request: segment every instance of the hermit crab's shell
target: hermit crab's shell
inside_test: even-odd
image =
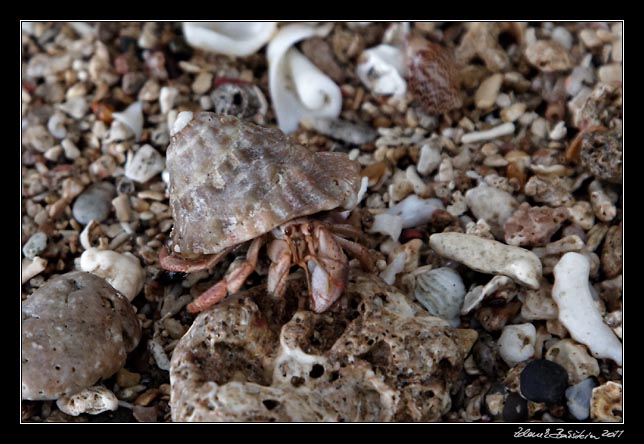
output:
[[[167,152],[167,167],[169,175],[170,202],[175,222],[170,246],[173,253],[187,259],[195,258],[204,254],[213,254],[263,234],[294,218],[337,208],[350,209],[356,206],[361,177],[359,164],[341,153],[313,152],[300,145],[290,143],[281,131],[250,124],[235,117],[204,113],[182,113],[178,116]]]

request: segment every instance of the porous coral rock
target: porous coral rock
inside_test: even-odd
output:
[[[301,290],[292,286],[284,299],[273,300],[261,286],[241,293],[202,313],[174,350],[170,373],[172,388],[171,400],[173,421],[440,421],[451,405],[450,390],[458,378],[465,358],[477,337],[473,330],[452,328],[444,321],[429,315],[405,296],[376,277],[359,274],[352,277],[336,311],[319,314],[296,309]]]

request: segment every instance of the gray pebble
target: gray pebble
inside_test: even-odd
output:
[[[106,182],[101,182],[92,186],[78,196],[73,205],[72,212],[75,219],[82,224],[88,224],[93,218],[98,222],[103,222],[108,216],[112,205],[111,201],[115,194],[114,186],[110,183]]]
[[[590,403],[592,395],[592,391],[597,385],[597,383],[593,377],[589,377],[574,385],[567,388],[565,394],[568,408],[571,415],[578,420],[586,420],[590,414]]]
[[[52,278],[22,302],[22,398],[30,400],[51,400],[76,393],[116,373],[124,364],[128,353],[134,349],[140,340],[141,328],[134,310],[126,298],[100,277],[84,272],[72,272]]]
[[[122,88],[125,93],[129,95],[135,95],[140,91],[146,80],[146,76],[141,72],[128,72],[123,75],[122,80]]]
[[[45,233],[41,232],[37,232],[32,235],[24,245],[22,250],[25,257],[29,259],[33,259],[46,249],[47,245],[47,237]]]

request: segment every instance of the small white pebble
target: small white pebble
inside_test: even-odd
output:
[[[213,74],[208,72],[200,72],[196,77],[194,81],[191,86],[194,93],[199,94],[199,95],[204,94],[209,91],[212,85]]]
[[[508,107],[512,104],[512,100],[508,94],[502,93],[497,96],[495,103],[499,108],[504,108]]]
[[[124,111],[112,113],[112,116],[115,121],[123,122],[135,135],[135,140],[139,140],[142,134],[144,119],[142,109],[142,103],[137,101],[128,106]]]
[[[165,167],[165,159],[159,152],[150,145],[146,144],[138,149],[133,155],[129,152],[125,168],[125,176],[139,183],[144,183],[163,171]]]
[[[387,212],[390,215],[400,216],[401,220],[402,228],[416,227],[428,223],[431,219],[432,215],[434,211],[444,209],[444,206],[440,200],[435,198],[429,199],[422,199],[415,195],[410,195],[396,205],[390,208]]]
[[[403,221],[401,216],[385,213],[381,213],[374,216],[374,220],[372,225],[367,231],[371,233],[380,233],[385,234],[397,240],[402,230]]]
[[[66,396],[59,398],[56,402],[57,406],[62,412],[72,416],[77,416],[84,413],[95,415],[107,411],[114,411],[118,409],[119,402],[115,394],[103,386],[94,386],[83,390],[70,396]]]
[[[556,124],[554,128],[550,131],[549,136],[550,139],[556,141],[563,139],[567,133],[567,129],[564,121],[561,121]]]
[[[622,82],[622,67],[621,63],[612,64],[601,66],[598,70],[598,76],[600,81],[606,83],[618,84]]]
[[[591,49],[595,47],[600,46],[602,42],[598,37],[595,30],[587,28],[581,30],[579,34],[580,39],[586,47]]]
[[[81,153],[75,144],[69,139],[64,139],[61,144],[65,157],[70,160],[74,160],[80,157]]]
[[[45,151],[44,156],[47,160],[54,161],[55,163],[60,156],[63,152],[63,148],[59,145],[55,145]]]
[[[465,144],[468,143],[473,143],[482,141],[495,139],[506,135],[513,134],[515,130],[514,123],[508,122],[498,126],[485,131],[481,131],[464,134],[461,139],[461,143]]]
[[[44,271],[47,265],[47,260],[37,256],[30,260],[26,258],[22,261],[21,279],[22,285],[28,281],[32,278],[36,276],[43,271]]]
[[[145,279],[145,272],[141,266],[139,260],[132,254],[128,252],[123,254],[108,250],[99,250],[95,248],[90,248],[81,255],[80,267],[82,271],[90,272],[103,278],[122,294],[132,301],[142,289]]]
[[[545,118],[539,117],[532,122],[530,130],[533,135],[539,138],[545,138],[548,132],[548,124]]]
[[[440,163],[441,159],[441,153],[440,146],[436,143],[430,143],[432,142],[422,145],[418,162],[417,166],[417,170],[419,174],[423,175],[427,175],[433,172],[437,168]]]
[[[554,28],[551,35],[552,39],[558,42],[565,48],[569,50],[572,48],[573,42],[573,37],[569,31],[563,27],[559,26]]]
[[[165,86],[160,89],[159,99],[160,109],[162,114],[166,114],[170,110],[173,108],[175,100],[179,93],[178,88]]]
[[[170,361],[161,344],[154,340],[148,342],[150,351],[158,367],[162,370],[170,371]]]
[[[503,108],[500,112],[501,119],[505,122],[513,122],[519,119],[524,113],[526,109],[526,105],[520,102],[519,103],[515,103]]]
[[[392,285],[395,281],[396,275],[402,272],[404,269],[406,258],[405,252],[400,252],[395,256],[391,262],[384,271],[382,271],[379,275],[387,284]]]
[[[474,100],[477,108],[482,109],[487,109],[493,106],[499,93],[503,79],[503,74],[496,73],[482,81],[475,94]]]
[[[511,367],[530,358],[534,355],[536,338],[536,330],[533,324],[529,323],[523,324],[504,326],[501,336],[498,339],[499,354],[504,361]]]
[[[207,95],[206,95],[199,97],[199,104],[203,110],[207,111],[212,109],[213,105],[211,98]]]
[[[54,112],[51,116],[48,121],[47,126],[49,133],[57,139],[61,139],[65,137],[67,133],[67,130],[65,126],[65,115],[59,112]]]

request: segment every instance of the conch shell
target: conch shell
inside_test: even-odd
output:
[[[276,28],[276,22],[183,22],[183,31],[187,43],[196,48],[232,56],[247,56],[256,52],[269,41]]]
[[[318,117],[331,118],[337,118],[341,112],[342,100],[340,88],[327,76],[293,46],[298,42],[313,36],[325,37],[331,30],[334,24],[328,23],[323,26],[315,27],[305,24],[293,24],[282,27],[270,43],[267,50],[267,54],[269,66],[269,88],[279,128],[286,133],[290,133],[296,129],[302,119],[309,117],[314,119]]]

